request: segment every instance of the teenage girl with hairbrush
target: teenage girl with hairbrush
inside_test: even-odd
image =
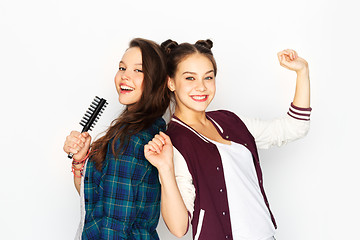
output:
[[[157,170],[144,158],[144,145],[158,133],[165,130],[165,122],[162,117],[169,103],[170,97],[166,88],[166,69],[164,52],[158,44],[149,40],[137,38],[131,41],[119,64],[119,69],[115,77],[115,86],[119,96],[119,102],[126,106],[120,116],[114,120],[104,135],[91,144],[91,137],[87,132],[81,133],[74,131],[68,136],[63,148],[66,153],[73,153],[73,167],[75,187],[80,194],[82,201],[81,221],[76,238],[77,239],[159,239],[156,229],[160,212],[160,187]]]

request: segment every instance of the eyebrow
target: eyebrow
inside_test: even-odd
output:
[[[125,62],[121,61],[120,61],[119,65],[121,63],[126,65]],[[133,64],[136,65],[142,65],[142,63],[135,63],[137,64]]]
[[[183,72],[183,76],[185,74],[190,74],[197,75],[197,73],[195,72],[185,71],[187,72]],[[214,72],[214,70],[210,70],[205,73],[206,74],[210,74],[208,73]]]

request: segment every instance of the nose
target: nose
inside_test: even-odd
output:
[[[127,69],[126,70],[122,72],[121,77],[122,80],[129,80],[130,77],[129,72]]]
[[[199,80],[197,85],[196,88],[197,91],[201,91],[202,92],[206,90],[207,89],[205,84],[204,80]]]
[[[128,80],[129,79],[125,73],[124,72],[121,76],[121,79],[124,80]]]

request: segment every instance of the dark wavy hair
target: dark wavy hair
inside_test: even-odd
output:
[[[214,68],[214,74],[216,77],[217,70],[217,66],[213,54],[211,50],[213,43],[210,39],[204,40],[198,40],[195,44],[185,43],[178,44],[176,41],[170,39],[165,41],[161,45],[165,52],[167,57],[167,73],[169,77],[173,78],[175,75],[179,63],[189,56],[196,53],[202,54],[208,58],[211,62]]]
[[[91,146],[91,161],[94,161],[97,170],[101,170],[106,154],[109,143],[112,139],[111,150],[116,157],[120,153],[121,149],[125,149],[128,145],[124,146],[131,136],[151,126],[155,120],[163,115],[168,107],[170,102],[170,92],[167,86],[166,81],[167,77],[165,55],[163,49],[156,43],[147,39],[135,38],[129,44],[129,48],[136,47],[140,48],[142,56],[142,70],[144,75],[143,84],[143,90],[142,95],[139,101],[131,105],[130,109],[128,105],[120,115],[120,116],[113,120],[110,126],[106,131],[105,135],[93,142]],[[120,144],[116,149],[116,144],[117,140],[120,140]]]

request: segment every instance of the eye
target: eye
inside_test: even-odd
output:
[[[143,71],[139,69],[135,69],[135,72],[142,73]]]
[[[214,78],[211,76],[207,76],[209,77],[205,77],[205,80],[212,80]]]
[[[186,77],[186,80],[195,80],[195,78],[193,77]]]
[[[126,69],[127,68],[121,67],[119,67],[119,71],[125,71]]]

